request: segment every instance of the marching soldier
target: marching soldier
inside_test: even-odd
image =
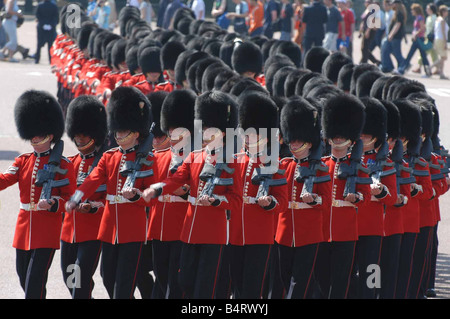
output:
[[[20,199],[20,208],[13,242],[13,246],[16,250],[16,269],[26,299],[44,299],[46,295],[46,287],[48,272],[54,256],[55,250],[60,248],[61,221],[65,203],[73,192],[75,188],[75,176],[72,163],[62,155],[63,145],[61,140],[64,130],[64,121],[61,108],[56,99],[47,92],[30,90],[21,95],[15,105],[14,112],[16,125],[21,138],[30,142],[34,151],[18,156],[6,172],[0,175],[0,189],[2,190],[16,183],[19,183]],[[56,146],[52,149],[52,143]]]
[[[94,284],[92,278],[97,268],[101,250],[101,243],[97,238],[105,204],[106,189],[99,188],[95,193],[80,205],[78,209],[65,214],[63,224],[61,236],[61,266],[65,284],[71,272],[67,270],[70,265],[77,265],[79,269],[79,277],[76,277],[75,286],[68,286],[73,299],[90,299]],[[69,158],[74,166],[77,179],[77,186],[81,185],[97,164],[102,154],[107,133],[106,111],[102,103],[96,98],[92,96],[80,96],[72,101],[69,105],[66,121],[67,134],[79,150],[78,154]]]
[[[162,292],[162,297],[168,299],[179,299],[183,296],[178,280],[179,261],[182,244],[180,237],[186,213],[189,206],[187,199],[189,192],[189,185],[182,186],[172,194],[158,196],[158,202],[152,208],[148,238],[152,243],[154,254],[154,270],[156,279]],[[160,108],[161,122],[161,129],[169,144],[166,149],[160,148],[154,152],[157,158],[159,171],[158,180],[163,180],[175,174],[192,147],[194,128],[194,109],[196,97],[195,92],[188,90],[177,90],[170,93],[164,91],[152,93],[156,94],[167,93],[166,97]],[[172,133],[177,129],[186,129],[186,137],[191,136],[184,141],[172,137]],[[185,145],[179,144],[188,143]]]
[[[238,173],[239,169],[237,165],[221,159],[228,153],[224,147],[225,133],[227,128],[235,129],[237,125],[237,105],[231,96],[219,91],[209,91],[197,97],[195,107],[195,120],[201,120],[204,131],[204,149],[192,151],[173,175],[152,186],[144,192],[145,200],[171,194],[176,190],[188,183],[191,192],[188,197],[189,205],[179,239],[183,242],[181,250],[179,273],[179,280],[185,298],[215,298],[218,292],[217,285],[224,247],[228,243],[227,210],[235,211],[239,209],[242,199],[241,179]],[[181,132],[172,132],[171,139],[183,139]]]
[[[410,190],[407,205],[403,212],[403,223],[404,233],[402,237],[396,292],[395,299],[401,299],[408,298],[411,279],[412,267],[415,245],[420,228],[420,210],[419,199],[428,200],[433,196],[431,181],[429,176],[428,165],[425,160],[418,158],[418,150],[421,140],[421,132],[422,122],[422,117],[419,107],[412,102],[406,99],[402,99],[393,101],[399,110],[401,121],[401,128],[400,139],[403,144],[404,158],[407,163],[409,168],[414,169],[411,173],[415,180],[410,183]]]
[[[161,57],[160,55],[161,62],[161,66],[164,71],[168,77],[167,81],[160,83],[156,86],[155,91],[163,91],[170,92],[176,89],[180,89],[180,86],[176,84],[175,77],[175,65],[178,57],[182,52],[186,51],[186,47],[182,42],[178,41],[170,41],[165,44],[161,49]]]
[[[362,149],[360,144],[358,145],[365,118],[364,105],[354,96],[344,94],[328,98],[323,106],[322,117],[324,137],[331,146],[331,156],[327,156],[323,160],[328,167],[332,185],[331,205],[324,215],[324,227],[326,243],[322,243],[320,247],[317,273],[320,287],[324,297],[332,299],[340,299],[347,298],[352,267],[354,259],[356,242],[358,238],[357,212],[370,198],[371,194],[369,184],[365,185],[361,183],[370,181],[367,174],[361,171],[359,167],[366,167],[361,162]],[[351,147],[352,153],[348,154]]]
[[[105,287],[110,297],[116,299],[133,298],[141,257],[142,248],[147,238],[147,219],[145,207],[149,205],[142,199],[142,191],[155,182],[156,162],[151,152],[152,148],[150,128],[152,121],[149,100],[135,88],[123,87],[114,90],[107,107],[108,115],[108,129],[113,133],[119,147],[106,151],[95,168],[78,188],[66,206],[67,211],[71,212],[93,195],[100,185],[106,184],[106,204],[99,230],[98,238],[102,243],[101,273]]]
[[[396,171],[396,189],[397,199],[394,205],[386,205],[385,210],[383,230],[383,236],[381,248],[381,253],[380,268],[382,273],[381,280],[381,287],[379,295],[381,299],[394,299],[398,273],[400,250],[403,232],[403,211],[407,204],[410,191],[410,182],[407,182],[411,175],[407,170],[408,166],[407,162],[403,160],[403,144],[398,140],[401,130],[400,113],[396,105],[390,101],[380,100],[386,109],[387,113],[387,141],[389,145],[389,159],[394,163],[394,167]]]
[[[278,130],[278,113],[276,105],[270,97],[263,93],[251,91],[240,96],[239,103],[239,126],[245,131],[244,152],[237,154],[237,162],[242,164],[240,173],[242,182],[243,201],[240,207],[231,211],[230,228],[231,260],[230,272],[234,297],[238,299],[257,299],[262,297],[263,290],[268,273],[269,258],[275,237],[276,215],[285,210],[287,206],[287,192],[286,181],[279,167],[278,149],[279,145],[277,137],[273,146],[274,130]]]
[[[444,176],[441,174],[440,167],[436,155],[432,154],[432,143],[431,139],[433,132],[433,110],[432,103],[424,99],[413,99],[414,103],[420,107],[422,118],[421,150],[420,154],[422,159],[426,161],[428,165],[428,177],[426,181],[431,183],[432,195],[428,198],[419,199],[420,211],[419,225],[420,229],[416,239],[416,243],[414,251],[412,273],[409,294],[409,298],[414,299],[425,299],[426,288],[423,283],[425,282],[426,266],[429,261],[428,256],[432,241],[433,228],[437,223],[434,203],[440,195],[444,193],[447,187]]]
[[[139,56],[139,64],[143,73],[146,79],[133,85],[146,95],[150,93],[155,91],[157,84],[161,82],[162,70],[160,59],[160,55],[161,49],[156,46],[144,48]]]
[[[388,157],[389,153],[389,147],[386,141],[387,125],[387,111],[381,102],[373,98],[367,98],[360,98],[365,106],[365,122],[362,131],[361,138],[363,145],[363,152],[362,161],[367,167],[372,180],[370,185],[371,197],[367,199],[367,204],[358,211],[358,240],[356,246],[356,254],[355,265],[359,273],[357,281],[358,293],[358,297],[365,299],[374,299],[376,296],[376,290],[372,287],[368,287],[367,282],[367,278],[372,272],[367,270],[369,265],[380,265],[382,237],[384,232],[383,226],[384,222],[385,207],[395,204],[397,199],[396,179],[395,170],[393,163]]]
[[[301,299],[307,298],[307,294],[314,281],[313,272],[319,245],[324,240],[323,231],[323,211],[329,207],[330,201],[331,185],[327,167],[321,162],[322,150],[320,131],[320,117],[317,109],[301,97],[291,99],[281,110],[281,129],[283,142],[287,144],[293,156],[281,160],[281,167],[286,170],[286,176],[288,188],[288,209],[280,213],[276,235],[276,240],[279,249],[281,274],[288,299]]]

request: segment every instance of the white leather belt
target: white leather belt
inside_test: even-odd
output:
[[[20,209],[22,209],[26,211],[40,211],[41,209],[40,210],[35,202],[33,205],[29,204],[20,203]]]
[[[288,207],[290,209],[309,209],[313,208],[313,206],[306,204],[308,203],[300,202],[290,201]]]
[[[352,207],[356,207],[355,205],[350,202],[342,200],[332,200],[332,206],[335,207],[345,207],[343,206]]]
[[[171,195],[161,195],[163,196],[159,196],[158,199],[161,202],[166,202],[170,203],[177,202],[187,202],[187,201],[179,196]]]
[[[257,203],[257,199],[256,197],[244,196],[243,199],[243,203],[246,204],[255,204]]]
[[[130,201],[122,196],[123,195],[115,195],[107,194],[106,199],[107,200],[108,200],[110,204],[114,204],[129,203]]]

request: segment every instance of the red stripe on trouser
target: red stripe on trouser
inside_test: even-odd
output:
[[[136,268],[134,277],[132,287],[130,294],[130,300],[133,296],[133,287],[135,287],[136,279],[136,278],[138,274],[139,264],[142,251],[142,242],[140,245],[139,255],[138,256]]]
[[[318,251],[318,249],[319,245],[317,243],[316,250],[314,258],[313,263],[310,274],[308,278],[308,280],[307,285],[306,285],[304,294],[303,299],[305,299],[307,294],[310,282],[314,271],[316,259]]]
[[[221,244],[219,255],[218,261],[216,269],[216,272],[214,282],[213,290],[212,294],[211,299],[214,299],[216,286],[217,282],[217,280],[219,273],[220,266],[221,262],[222,252],[223,247]]]
[[[100,244],[99,250],[96,258],[96,262],[95,262],[91,271],[92,277],[94,274],[94,269],[95,271],[97,264],[98,266],[98,261],[101,253],[101,249],[102,245]],[[91,279],[90,283],[90,287],[89,298],[93,297],[92,296],[92,292],[93,288],[92,286],[93,280]]]
[[[348,290],[349,290],[350,282],[353,266],[355,256],[355,252],[356,242],[354,244],[352,260],[350,270],[349,272],[347,286],[345,294],[345,298],[347,298]]]
[[[418,297],[418,295],[420,290],[421,284],[423,277],[427,260],[427,254],[429,247],[430,242],[430,238],[431,230],[428,235],[426,247],[424,258],[425,258],[422,268],[421,272],[420,281],[419,279],[417,290],[415,296],[416,300]]]
[[[260,291],[260,298],[262,298],[263,291],[264,285],[265,280],[267,271],[270,254],[272,246],[270,244],[265,265],[263,278]]]
[[[46,269],[45,274],[47,274],[42,277],[43,279],[42,283],[40,299],[44,298],[43,297],[44,289],[45,291],[46,277],[47,277],[48,273],[55,250],[53,250],[53,251],[50,255],[50,257],[48,261]]]
[[[417,238],[417,234],[415,234],[414,244],[413,247],[411,255],[410,270],[408,278],[408,281],[405,293],[404,299],[406,299],[408,297],[408,293],[410,281],[412,273],[413,263],[413,259],[415,248]]]

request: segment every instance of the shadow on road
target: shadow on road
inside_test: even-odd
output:
[[[450,255],[444,254],[439,253],[437,257],[436,270],[436,278],[435,283],[437,298],[441,298],[450,299]]]
[[[0,160],[14,160],[18,155],[19,157],[20,153],[16,151],[0,150]]]

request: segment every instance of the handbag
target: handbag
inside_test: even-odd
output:
[[[429,42],[433,43],[434,42],[435,34],[434,36],[434,31],[432,31],[426,36]]]

